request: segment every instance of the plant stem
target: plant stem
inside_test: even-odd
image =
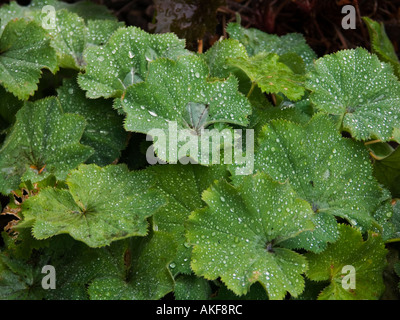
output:
[[[250,89],[246,97],[249,98],[253,91],[255,87],[255,82],[252,82],[251,88]]]

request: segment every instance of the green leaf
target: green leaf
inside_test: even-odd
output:
[[[82,88],[87,91],[87,97],[92,98],[96,98],[103,97],[107,98],[124,96],[127,88],[133,84],[144,80],[147,74],[149,61],[162,57],[174,59],[181,55],[186,55],[190,53],[184,49],[185,44],[184,40],[180,40],[173,34],[162,34],[152,35],[141,30],[135,27],[119,28],[104,46],[97,46],[88,48],[85,52],[84,57],[87,62],[86,73],[79,76],[79,83]]]
[[[78,115],[63,114],[59,102],[56,98],[50,97],[36,102],[26,102],[22,108],[17,112],[15,125],[7,137],[0,151],[0,193],[7,194],[17,188],[21,181],[27,181],[38,182],[45,179],[51,175],[55,175],[58,180],[64,180],[70,170],[76,167],[90,157],[93,152],[92,148],[79,144],[80,140],[86,125],[84,118]]]
[[[339,225],[340,237],[336,243],[330,244],[326,250],[320,254],[309,253],[305,254],[310,265],[306,275],[312,280],[317,281],[329,280],[331,284],[321,292],[318,299],[323,300],[374,300],[379,298],[385,289],[382,274],[386,264],[386,256],[387,252],[380,237],[370,233],[367,240],[363,241],[362,235],[355,229],[346,225]],[[354,267],[355,275],[355,288],[344,289],[343,282],[350,284],[351,282],[345,277],[351,273],[342,267],[349,266]]]
[[[211,288],[209,282],[203,278],[192,275],[180,275],[175,281],[174,295],[176,300],[206,300],[210,299],[211,293]]]
[[[41,282],[43,275],[40,273],[41,269],[38,265],[42,264],[42,266],[46,265],[46,261],[47,257],[39,257],[39,261],[36,265],[32,263],[28,263],[24,261],[8,257],[4,254],[0,252],[0,300],[42,300],[46,292],[42,289]]]
[[[85,93],[78,85],[75,79],[64,79],[63,86],[57,89],[59,99],[64,112],[78,114],[85,117],[87,125],[82,137],[81,142],[85,145],[92,147],[95,152],[85,163],[94,163],[101,166],[109,164],[119,157],[121,152],[126,147],[127,134],[123,127],[123,119],[112,108],[112,101],[103,99],[90,100],[85,97]]]
[[[31,233],[31,229],[18,229],[18,224],[13,227],[9,233],[5,232],[6,231],[2,232],[2,237],[5,244],[6,249],[5,253],[17,259],[26,261],[32,256],[32,252],[48,246],[50,241],[44,240],[39,240],[35,239]]]
[[[264,127],[259,139],[254,158],[254,172],[267,172],[273,179],[282,183],[288,180],[293,188],[301,198],[308,201],[316,213],[315,221],[317,228],[312,232],[303,234],[297,239],[303,246],[310,250],[321,251],[326,247],[326,242],[334,242],[337,238],[337,224],[334,217],[340,217],[346,219],[352,224],[364,230],[368,230],[374,222],[373,214],[379,205],[382,194],[382,190],[372,176],[372,169],[367,152],[363,144],[342,137],[335,128],[335,123],[325,115],[318,114],[306,125],[297,124],[281,120],[274,120]],[[292,245],[296,246],[295,241],[291,239]],[[240,176],[235,178],[240,180]]]
[[[116,17],[109,11],[107,7],[99,5],[90,1],[80,1],[71,4],[63,1],[53,0],[32,0],[30,4],[26,6],[20,5],[15,1],[11,1],[9,4],[5,4],[0,7],[0,35],[9,21],[16,19],[23,18],[29,20],[34,20],[41,25],[46,25],[47,19],[50,18],[47,11],[41,12],[45,6],[52,6],[57,11],[65,9],[72,13],[74,13],[85,19],[85,21],[96,19],[102,20],[107,25],[109,21],[116,22]]]
[[[113,241],[137,235],[142,236],[146,235],[148,224],[146,218],[150,216],[165,203],[164,199],[158,192],[149,190],[153,183],[147,174],[140,172],[129,172],[125,165],[112,165],[102,168],[95,165],[81,165],[78,169],[71,172],[66,181],[69,189],[65,190],[47,188],[42,190],[37,196],[29,198],[23,205],[24,222],[28,225],[33,223],[33,235],[38,239],[44,239],[58,234],[67,233],[77,240],[82,241],[93,248],[107,245]]]
[[[59,66],[63,68],[79,69],[84,65],[83,54],[86,45],[85,42],[85,37],[86,28],[84,19],[73,13],[66,10],[61,10],[56,12],[55,21],[55,29],[47,30],[52,37],[52,46],[57,52]]]
[[[111,20],[88,20],[87,23],[87,31],[86,38],[87,46],[101,46],[105,45],[114,32],[119,28],[123,27],[125,23]]]
[[[167,198],[167,204],[155,213],[153,217],[153,230],[164,232],[171,236],[177,244],[177,252],[172,263],[170,265],[170,270],[174,275],[179,273],[190,274],[192,273],[190,266],[191,248],[185,237],[185,222],[192,211],[204,206],[201,196],[202,192],[208,188],[214,181],[224,177],[227,178],[228,173],[225,167],[221,165],[208,167],[188,164],[188,165],[175,164],[177,165],[164,165],[154,166],[146,170],[154,173],[157,180],[156,184],[161,193]]]
[[[212,124],[218,123],[233,124],[244,126],[248,123],[247,117],[251,112],[251,107],[246,98],[237,91],[237,79],[231,76],[226,80],[218,80],[208,81],[209,70],[201,58],[194,56],[180,57],[177,61],[166,59],[158,59],[150,64],[148,77],[145,82],[136,84],[128,88],[125,98],[121,100],[116,100],[115,107],[123,109],[127,115],[125,122],[125,130],[144,133],[153,137],[161,132],[167,137],[168,146],[164,146],[166,150],[156,149],[158,157],[165,161],[176,163],[181,157],[178,152],[186,143],[187,137],[199,143],[203,130]],[[201,155],[201,146],[189,155],[197,162],[204,164],[209,164],[209,156],[205,160]],[[223,136],[227,131],[210,130],[209,134],[211,138]],[[172,125],[176,126],[178,137],[169,134]],[[182,133],[186,133],[186,137],[180,138]],[[220,149],[220,143],[215,146]],[[176,146],[172,143],[176,139]]]
[[[344,130],[348,132],[357,140],[379,139],[384,142],[392,139],[395,128],[400,128],[400,118],[398,114],[398,106],[400,99],[400,83],[393,73],[391,66],[382,62],[374,55],[362,48],[351,50],[343,50],[333,54],[327,55],[317,60],[314,71],[309,74],[305,87],[312,91],[310,96],[312,103],[320,110],[329,114],[338,115],[343,121],[342,126]]]
[[[268,300],[268,296],[264,288],[261,283],[257,282],[250,287],[249,292],[245,295],[239,296],[230,290],[223,284],[220,285],[217,296],[213,297],[213,300],[242,300],[240,301],[247,300]]]
[[[248,56],[245,48],[239,41],[232,39],[224,39],[219,41],[218,41],[208,50],[201,56],[205,60],[210,70],[210,74],[215,77],[224,78],[228,78],[231,73],[235,73],[238,69],[226,62],[230,58],[237,58],[241,57],[246,59]]]
[[[282,93],[290,99],[293,100],[298,100],[304,95],[305,89],[303,85],[304,77],[301,75],[294,73],[291,68],[290,68],[283,63],[279,61],[279,56],[276,54],[262,52],[249,58],[238,57],[236,58],[230,58],[227,60],[229,64],[241,69],[246,73],[253,83],[257,84],[264,93]]]
[[[378,142],[374,143],[366,143],[366,145],[370,152],[370,155],[376,160],[382,160],[386,158],[392,154],[395,150],[389,143],[383,142]]]
[[[15,116],[18,110],[23,106],[23,102],[17,98],[12,94],[8,92],[2,87],[0,85],[0,119],[4,120],[4,121],[7,125],[11,125],[14,124],[15,120]]]
[[[4,29],[6,23],[16,18],[23,18],[35,22],[43,27],[51,39],[51,45],[56,51],[60,67],[74,69],[78,70],[83,69],[86,64],[83,58],[84,49],[90,45],[104,44],[115,30],[124,25],[122,22],[117,22],[111,14],[106,15],[107,11],[101,12],[104,7],[98,6],[88,1],[82,1],[74,4],[70,4],[63,2],[38,0],[40,1],[33,1],[29,6],[19,6],[15,1],[5,6],[0,9],[1,24]],[[42,9],[49,5],[53,7],[54,11],[54,20],[49,12]],[[92,10],[93,15],[84,11],[87,9]],[[99,15],[96,14],[96,8],[98,12]],[[49,23],[55,23],[51,26]]]
[[[378,56],[381,61],[391,64],[397,77],[400,78],[400,63],[397,55],[393,45],[386,33],[384,24],[373,20],[367,17],[361,17],[366,24],[368,29],[371,42],[371,46],[372,52]]]
[[[52,47],[56,49],[60,67],[80,70],[85,68],[86,64],[83,55],[85,49],[90,46],[105,44],[111,36],[113,32],[123,25],[111,20],[89,20],[86,27],[85,20],[76,14],[65,10],[60,10],[56,12],[55,24],[56,28],[48,30],[49,33],[52,38]]]
[[[37,84],[40,78],[42,69],[46,68],[54,73],[57,66],[57,62],[54,49],[50,45],[50,39],[43,28],[34,22],[29,22],[21,19],[8,22],[2,34],[0,40],[0,82],[6,89],[17,97],[22,100],[27,100],[37,89]]]
[[[391,221],[393,224],[394,228],[394,232],[392,235],[392,239],[395,239],[396,241],[400,241],[400,199],[396,199],[392,202],[393,210],[393,215]]]
[[[125,259],[125,264],[124,268],[120,268],[120,272],[117,276],[100,277],[93,281],[88,288],[88,292],[92,300],[158,300],[174,289],[174,281],[168,269],[168,266],[175,251],[175,247],[171,238],[162,232],[155,232],[144,238],[132,238],[129,248],[129,253]]]
[[[380,183],[381,183],[391,191],[393,198],[400,197],[400,148],[398,147],[392,154],[382,160],[378,160],[374,161],[374,175]]]
[[[314,227],[311,221],[313,213],[309,204],[298,197],[288,184],[281,184],[273,181],[266,175],[261,173],[254,176],[246,176],[243,180],[243,184],[235,188],[223,180],[217,182],[209,189],[203,193],[203,199],[208,206],[193,212],[189,218],[187,236],[188,240],[193,246],[191,267],[196,274],[212,281],[220,277],[227,287],[238,295],[247,294],[252,283],[259,282],[263,285],[271,299],[283,299],[287,291],[295,297],[303,291],[304,285],[302,274],[307,269],[307,263],[303,256],[282,246],[282,242]]]
[[[87,288],[92,281],[100,277],[113,276],[119,274],[120,268],[124,266],[124,258],[127,247],[126,242],[122,241],[113,242],[110,246],[94,249],[81,242],[77,241],[66,235],[62,235],[51,239],[49,247],[41,251],[41,255],[50,257],[49,264],[53,265],[56,271],[56,290],[47,290],[45,297],[48,300],[85,300],[89,299]]]
[[[274,34],[269,34],[253,28],[245,28],[236,23],[229,23],[226,29],[229,34],[230,38],[240,41],[245,47],[249,56],[254,56],[261,52],[271,53],[275,53],[281,56],[290,53],[294,53],[301,57],[305,64],[308,71],[313,67],[314,61],[317,57],[314,51],[307,44],[303,35],[298,33],[290,33],[280,37]]]
[[[27,7],[33,10],[38,10],[42,11],[42,8],[46,5],[53,6],[56,11],[64,9],[77,14],[86,20],[96,19],[107,20],[116,20],[116,17],[112,13],[106,6],[97,4],[87,0],[81,1],[74,3],[68,3],[63,1],[53,0],[32,0],[31,4]]]

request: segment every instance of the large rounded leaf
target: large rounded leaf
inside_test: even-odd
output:
[[[315,65],[315,70],[310,73],[305,87],[312,91],[310,96],[312,103],[320,110],[326,113],[340,116],[344,130],[348,131],[357,140],[379,139],[383,141],[387,141],[393,138],[394,130],[400,128],[400,83],[394,74],[391,66],[380,61],[378,57],[361,48],[351,50],[345,50],[320,58]]]

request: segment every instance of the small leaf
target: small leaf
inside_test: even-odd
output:
[[[263,52],[247,59],[242,57],[234,58],[230,58],[227,60],[229,64],[241,69],[246,73],[252,82],[258,85],[263,92],[270,93],[282,93],[290,99],[293,100],[298,100],[304,95],[305,89],[303,85],[304,77],[301,75],[294,73],[291,68],[279,61],[279,55],[271,53],[269,54]]]
[[[54,49],[50,47],[50,39],[43,28],[34,22],[28,22],[22,19],[10,21],[5,28],[0,39],[0,82],[6,89],[17,97],[22,100],[27,100],[37,89],[37,84],[40,78],[42,69],[46,68],[54,73],[57,66],[56,55]]]
[[[248,56],[245,48],[239,41],[232,39],[224,39],[219,41],[218,41],[205,53],[201,56],[206,62],[210,70],[210,74],[215,77],[224,78],[228,78],[231,73],[235,73],[236,69],[235,67],[227,63],[228,58],[240,58],[238,57],[247,58]]]
[[[323,300],[375,300],[379,299],[385,289],[382,274],[386,264],[386,257],[387,251],[380,237],[370,233],[367,240],[363,241],[362,235],[355,229],[346,225],[339,225],[340,237],[336,243],[330,244],[326,250],[319,254],[309,253],[305,254],[310,265],[306,275],[312,280],[317,281],[329,280],[331,284],[321,292],[318,299]],[[354,273],[355,288],[349,287],[347,290],[343,282],[351,286],[351,278],[347,281],[344,277],[353,271],[342,268],[346,266],[354,267]]]
[[[79,84],[86,91],[89,98],[110,97],[119,97],[123,96],[127,88],[134,83],[143,81],[146,77],[148,69],[148,62],[164,56],[173,59],[181,55],[186,55],[190,53],[184,49],[185,43],[172,34],[162,34],[152,35],[141,30],[135,27],[119,28],[111,37],[104,46],[96,46],[88,48],[85,52],[84,57],[87,62],[86,73],[79,76]]]
[[[45,179],[51,175],[55,175],[58,180],[64,180],[69,172],[90,157],[93,152],[92,148],[79,144],[86,125],[84,118],[78,115],[63,114],[58,100],[54,96],[34,102],[26,102],[16,115],[16,122],[0,151],[0,193],[7,194],[17,188],[22,181],[38,182]]]
[[[343,50],[333,54],[327,55],[317,60],[314,71],[309,74],[306,84],[306,88],[312,91],[310,98],[316,108],[326,113],[340,116],[343,121],[342,125],[344,130],[348,132],[357,140],[379,139],[386,142],[391,139],[396,128],[400,128],[400,119],[398,109],[400,98],[400,83],[393,73],[391,66],[380,61],[375,55],[371,55],[363,47],[352,50]]]
[[[386,158],[392,154],[395,150],[389,143],[382,142],[378,142],[374,143],[370,142],[372,143],[366,143],[366,145],[370,152],[370,155],[376,160],[382,160]]]
[[[313,67],[314,61],[317,57],[315,53],[307,44],[303,35],[298,33],[290,33],[280,37],[274,34],[269,34],[253,28],[245,28],[236,23],[229,23],[226,30],[229,34],[230,38],[240,41],[245,47],[249,56],[254,56],[261,52],[270,53],[275,53],[281,56],[290,53],[294,53],[301,57],[305,64],[307,72]]]
[[[381,61],[391,64],[397,77],[400,78],[400,63],[397,55],[393,45],[386,33],[384,24],[373,20],[367,17],[361,17],[366,24],[369,32],[371,43],[372,52],[378,56]]]
[[[191,267],[196,274],[212,281],[220,277],[230,290],[239,295],[247,294],[252,283],[259,282],[263,285],[271,299],[282,299],[287,291],[294,296],[300,295],[304,288],[304,281],[301,274],[307,269],[306,261],[303,256],[282,246],[282,242],[314,227],[311,221],[313,213],[308,203],[299,199],[289,185],[274,182],[266,175],[261,173],[254,176],[246,176],[241,187],[235,188],[223,180],[215,183],[212,187],[203,193],[203,198],[208,206],[193,212],[189,218],[187,237],[193,247]]]
[[[140,172],[129,172],[125,165],[113,165],[102,168],[95,165],[82,165],[76,170],[72,171],[66,181],[69,189],[63,190],[48,188],[42,190],[37,196],[29,198],[23,205],[24,222],[28,224],[33,221],[33,235],[38,239],[43,239],[64,233],[70,234],[73,238],[85,242],[88,246],[97,247],[108,245],[113,241],[137,235],[142,236],[146,235],[148,226],[146,218],[150,216],[165,203],[164,198],[157,192],[149,190],[151,184],[150,177]]]

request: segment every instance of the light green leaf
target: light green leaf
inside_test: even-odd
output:
[[[247,58],[248,56],[245,48],[239,41],[232,39],[224,39],[219,41],[218,41],[208,50],[201,56],[206,62],[210,70],[210,74],[215,77],[224,78],[228,78],[231,73],[235,73],[238,69],[227,63],[228,58],[240,58],[238,57]]]
[[[245,28],[236,23],[229,23],[226,30],[229,34],[230,38],[238,40],[245,46],[249,56],[254,56],[261,52],[271,53],[275,53],[281,56],[290,53],[294,53],[301,57],[305,64],[308,71],[313,67],[314,61],[317,57],[314,51],[307,44],[303,35],[298,33],[290,33],[280,37],[274,34],[268,34],[257,29],[251,28]]]
[[[48,31],[52,38],[52,47],[56,49],[60,67],[80,70],[85,68],[86,64],[83,55],[85,49],[90,46],[106,43],[111,36],[113,32],[123,25],[112,20],[89,20],[86,27],[85,20],[74,13],[65,10],[56,11],[55,28]]]
[[[58,95],[63,111],[67,113],[75,113],[85,117],[87,125],[82,137],[81,142],[85,145],[92,147],[95,152],[85,163],[94,163],[101,166],[106,165],[111,163],[120,156],[121,150],[125,148],[127,138],[127,134],[123,127],[123,119],[112,108],[112,101],[103,99],[90,100],[85,97],[85,93],[78,85],[75,79],[65,79],[62,86],[57,89]]]
[[[80,1],[71,4],[63,1],[53,0],[32,0],[30,4],[26,6],[22,5],[19,5],[17,1],[12,1],[8,4],[5,4],[0,7],[0,35],[9,21],[16,19],[23,18],[29,20],[34,20],[40,24],[46,25],[49,21],[51,17],[48,11],[42,9],[46,6],[52,6],[56,11],[65,9],[72,13],[74,13],[85,19],[85,21],[96,19],[101,20],[106,24],[110,21],[116,22],[116,17],[109,11],[107,7],[99,5],[90,1]]]
[[[400,78],[400,63],[397,55],[393,45],[386,33],[384,24],[373,20],[367,17],[361,17],[366,24],[368,29],[371,42],[371,46],[372,52],[376,54],[380,59],[382,61],[391,64],[397,77]]]
[[[306,126],[281,120],[274,120],[264,127],[259,139],[254,158],[254,172],[266,172],[275,180],[282,183],[288,180],[293,188],[301,198],[308,201],[313,209],[317,214],[315,218],[317,227],[313,232],[303,234],[297,239],[292,239],[291,243],[296,246],[294,240],[300,241],[301,245],[309,250],[320,251],[325,248],[327,242],[334,242],[337,238],[337,224],[334,217],[340,217],[346,219],[352,224],[364,230],[368,230],[374,222],[373,214],[381,202],[382,190],[372,175],[372,167],[368,157],[368,153],[363,144],[342,137],[335,128],[335,123],[325,115],[317,114]]]
[[[50,39],[43,28],[34,22],[30,22],[20,19],[18,20],[10,21],[5,28],[0,39],[0,82],[6,89],[17,97],[22,100],[27,100],[37,89],[37,84],[40,78],[42,69],[46,68],[54,73],[57,66],[56,56],[54,49],[50,47]]]
[[[293,100],[298,100],[304,95],[305,89],[303,84],[304,78],[303,76],[295,73],[285,64],[279,61],[279,55],[272,53],[268,54],[264,52],[258,54],[249,58],[238,57],[236,58],[228,58],[227,63],[243,70],[248,76],[253,83],[258,85],[263,92],[270,93],[282,93],[290,99]]]
[[[115,30],[125,24],[115,21],[115,18],[109,12],[108,16],[101,14],[97,17],[96,13],[92,16],[83,10],[86,8],[93,10],[100,7],[88,1],[83,1],[73,4],[56,1],[33,1],[29,6],[19,6],[15,1],[0,9],[0,15],[2,28],[5,28],[5,23],[16,18],[23,18],[27,20],[34,21],[45,29],[45,31],[51,38],[51,46],[56,50],[58,59],[59,66],[65,68],[70,68],[78,70],[83,69],[86,64],[83,58],[84,49],[90,45],[100,44],[104,44]],[[54,20],[52,20],[52,14],[45,10],[41,10],[50,4],[54,10]],[[99,20],[84,20],[87,18]]]
[[[18,1],[11,1],[10,3],[2,5],[0,8],[0,36],[4,30],[5,26],[12,20],[18,18],[23,18],[25,14],[25,12],[29,11],[27,7],[23,6],[21,6],[16,2]]]
[[[80,69],[84,65],[83,54],[86,45],[85,40],[85,36],[86,28],[84,19],[73,13],[66,10],[61,10],[56,12],[55,21],[55,29],[50,29],[48,31],[52,38],[52,47],[56,50],[58,58],[59,66],[63,68]]]
[[[306,86],[311,92],[310,98],[316,108],[326,113],[341,116],[343,129],[348,132],[357,140],[379,139],[385,141],[392,139],[395,128],[400,128],[400,120],[398,108],[400,100],[400,84],[389,65],[380,61],[376,56],[372,55],[362,48],[351,50],[343,50],[333,54],[322,57],[315,63],[315,70],[308,75]]]
[[[175,165],[164,165],[154,166],[146,170],[154,173],[157,180],[156,184],[161,193],[167,198],[167,204],[157,211],[153,217],[153,229],[156,231],[162,231],[169,234],[177,244],[177,252],[172,263],[170,265],[170,270],[174,275],[180,273],[191,274],[190,262],[191,252],[191,248],[185,237],[185,222],[192,211],[205,205],[201,198],[202,192],[208,188],[215,180],[229,176],[225,166],[221,165],[208,167],[188,164],[186,165],[177,164]]]
[[[185,56],[175,61],[167,59],[159,59],[149,64],[149,74],[146,81],[129,87],[123,100],[117,99],[115,105],[118,109],[123,108],[127,116],[125,122],[125,130],[143,133],[153,137],[161,134],[165,135],[167,144],[164,149],[155,147],[158,157],[167,162],[177,162],[181,157],[178,152],[188,143],[194,141],[198,146],[197,150],[190,153],[191,158],[201,164],[210,164],[209,154],[219,151],[221,143],[217,143],[213,146],[208,146],[212,151],[201,153],[202,146],[201,139],[205,129],[214,123],[233,124],[244,126],[248,123],[247,117],[251,112],[251,107],[247,99],[237,91],[237,79],[231,76],[226,80],[220,80],[208,81],[208,75],[209,71],[207,66],[201,58],[194,56]],[[215,141],[225,135],[229,138],[227,130],[216,130],[207,132],[209,136],[205,140],[206,146],[212,138]],[[171,126],[176,126],[177,138],[169,134]],[[232,139],[228,143],[234,143]],[[202,158],[205,153],[206,159]],[[187,142],[189,136],[191,141]],[[185,132],[186,136],[181,137]],[[176,145],[172,142],[176,140]]]
[[[149,62],[158,58],[163,57],[174,59],[181,55],[188,55],[189,51],[185,50],[185,41],[179,39],[173,34],[162,34],[152,35],[141,30],[135,27],[119,28],[104,46],[97,46],[88,48],[85,52],[84,57],[87,62],[86,73],[79,76],[79,84],[86,91],[89,98],[110,97],[120,97],[125,95],[126,90],[130,85],[145,80],[147,75]]]
[[[45,179],[51,175],[55,175],[58,180],[64,180],[70,170],[74,168],[89,158],[93,152],[92,148],[79,144],[86,124],[84,118],[78,115],[63,114],[60,104],[56,98],[50,97],[36,102],[28,102],[17,112],[15,125],[7,137],[0,151],[0,193],[7,194],[17,188],[21,181],[27,181],[38,182]]]
[[[101,46],[105,45],[114,32],[119,28],[123,27],[125,23],[111,20],[88,20],[87,23],[87,31],[86,38],[87,46]]]
[[[379,299],[385,288],[382,275],[386,264],[386,257],[387,251],[380,237],[375,234],[369,233],[368,239],[364,242],[362,235],[355,229],[346,225],[339,225],[340,237],[336,243],[330,244],[326,250],[320,254],[309,253],[305,254],[310,265],[306,275],[312,280],[317,281],[329,280],[331,284],[321,292],[318,299],[323,300],[375,300]],[[353,271],[355,287],[346,288],[346,285],[351,285],[351,276]],[[354,267],[354,270],[346,270],[346,266]]]
[[[281,184],[273,181],[266,175],[261,173],[254,176],[246,176],[243,180],[243,184],[235,188],[223,180],[215,183],[212,187],[203,193],[203,198],[208,207],[194,211],[189,218],[187,237],[193,248],[191,265],[194,273],[212,281],[220,277],[230,290],[239,295],[247,294],[252,283],[259,282],[263,285],[271,299],[283,299],[287,291],[294,296],[300,295],[304,288],[304,281],[301,274],[307,269],[306,261],[303,256],[282,246],[282,242],[314,227],[311,221],[313,213],[309,204],[305,201],[300,199],[288,184]]]
[[[93,281],[88,288],[88,292],[92,300],[158,300],[174,289],[174,281],[168,269],[168,265],[174,255],[175,246],[171,238],[162,232],[155,232],[144,238],[132,238],[129,248],[129,253],[125,258],[125,264],[124,268],[120,268],[120,272],[118,275],[106,277],[100,277]]]
[[[148,189],[152,186],[151,177],[141,172],[129,172],[125,165],[112,165],[102,168],[95,165],[81,165],[78,169],[71,172],[66,181],[69,189],[65,190],[47,188],[42,190],[37,196],[29,198],[23,205],[24,222],[28,225],[33,223],[33,235],[38,239],[43,239],[66,232],[76,239],[84,242],[91,247],[98,247],[108,245],[113,241],[137,235],[142,236],[146,235],[148,224],[146,218],[150,216],[165,203],[164,198],[157,192]]]

